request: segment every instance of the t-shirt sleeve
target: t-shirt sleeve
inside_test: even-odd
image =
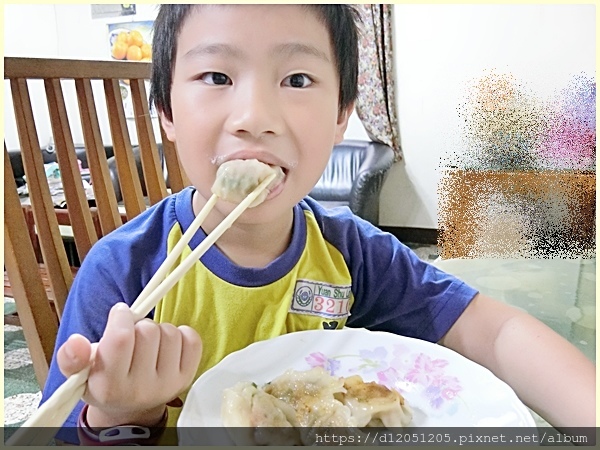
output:
[[[439,341],[456,321],[477,293],[475,289],[453,276],[420,259],[414,252],[391,234],[383,232],[369,223],[353,215],[348,211],[340,211],[322,218],[323,231],[327,239],[341,251],[351,272],[354,303],[347,323],[348,327],[365,328],[375,331],[384,331],[434,342]]]

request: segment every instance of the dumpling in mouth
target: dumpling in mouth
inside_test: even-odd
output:
[[[272,174],[276,175],[275,179],[267,186],[250,206],[251,207],[257,206],[266,199],[271,189],[279,183],[284,178],[284,174],[281,168],[277,166],[270,166],[255,159],[243,160],[239,159],[225,162],[218,167],[216,179],[212,187],[212,193],[216,195],[223,200],[234,203],[239,203],[243,200],[263,181]]]

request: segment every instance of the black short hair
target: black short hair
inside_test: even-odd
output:
[[[327,28],[329,32],[339,78],[339,108],[340,112],[350,106],[357,96],[358,60],[358,25],[360,18],[358,11],[350,5],[336,5],[308,4],[303,6],[315,11]],[[170,96],[171,92],[172,77],[177,49],[177,40],[184,22],[193,8],[202,5],[176,4],[161,4],[154,25],[150,98],[158,110],[162,111],[168,119],[172,121],[172,113]]]

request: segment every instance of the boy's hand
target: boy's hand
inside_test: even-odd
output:
[[[176,327],[168,323],[158,324],[148,319],[144,319],[136,323],[130,310],[124,303],[118,303],[111,309],[104,334],[98,345],[83,400],[90,405],[87,418],[91,427],[105,428],[119,425],[130,424],[145,426],[155,425],[163,415],[166,404],[191,385],[200,361],[202,347],[200,338],[196,331],[186,326]],[[81,335],[73,335],[60,348],[57,355],[57,361],[60,369],[65,376],[78,372],[88,364],[91,353],[91,343]]]

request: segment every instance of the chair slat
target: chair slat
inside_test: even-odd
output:
[[[68,261],[60,233],[44,168],[43,160],[39,147],[34,119],[26,79],[14,79],[10,82],[17,126],[28,189],[43,258],[51,278],[51,283],[55,298],[58,314],[61,315],[72,279]]]
[[[83,185],[69,123],[60,80],[55,78],[44,80],[56,150],[63,188],[67,204],[77,250],[80,260],[83,260],[93,245],[97,240],[97,236],[89,209],[89,205]]]
[[[77,78],[75,83],[88,164],[95,199],[98,210],[100,224],[103,234],[107,234],[123,224],[119,212],[115,193],[110,176],[106,155],[102,140],[91,83],[90,79],[81,79]]]
[[[49,364],[52,356],[58,325],[57,316],[52,310],[43,283],[37,270],[31,270],[38,265],[22,211],[20,200],[18,196],[5,144],[4,151],[4,235],[5,242],[4,251],[5,265],[11,285],[12,292],[33,363],[35,373],[39,384],[43,386],[47,377]]]
[[[158,156],[158,151],[155,140],[147,99],[145,85],[145,80],[140,79],[130,80],[130,84],[139,146],[145,182],[150,204],[154,204],[165,198],[167,194],[166,185]]]
[[[178,154],[174,143],[168,140],[168,139],[161,125],[160,130],[164,157],[167,168],[170,187],[172,192],[178,192],[187,186],[192,185],[181,166]]]
[[[117,163],[117,169],[127,216],[129,220],[136,216],[146,209],[143,197],[140,180],[137,171],[126,122],[119,84],[118,80],[104,80],[105,91],[113,146]]]

